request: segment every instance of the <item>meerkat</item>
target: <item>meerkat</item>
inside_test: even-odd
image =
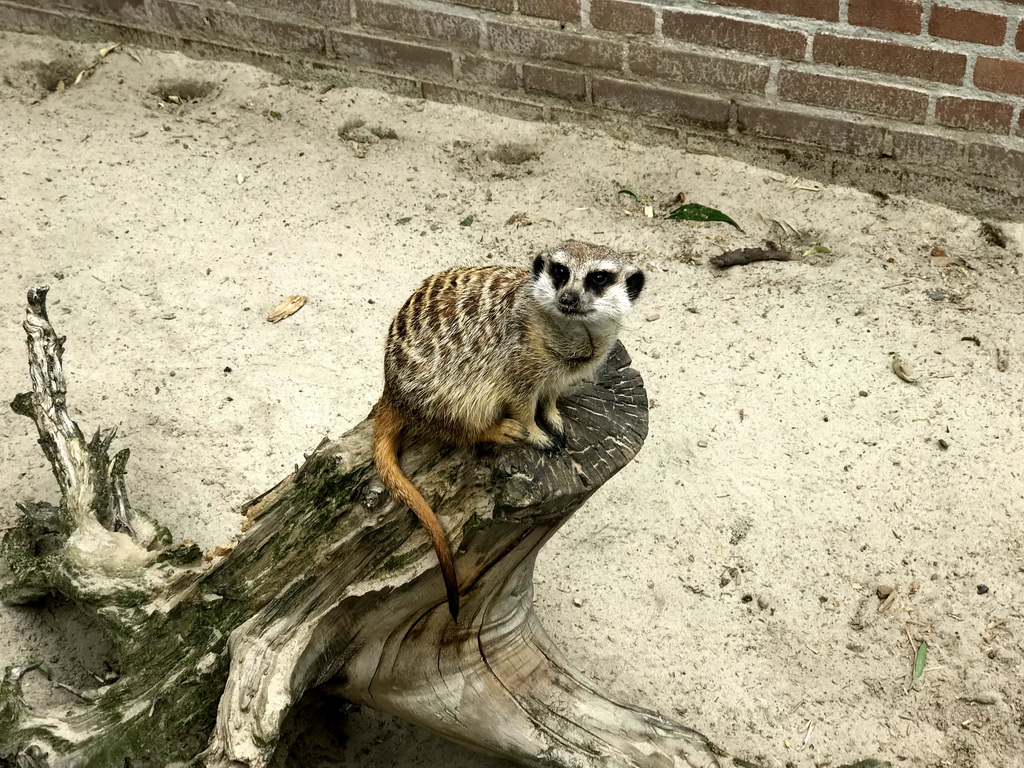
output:
[[[508,266],[483,266],[451,269],[431,276],[409,297],[390,325],[385,349],[385,381],[383,393],[373,410],[373,456],[382,483],[393,496],[409,506],[429,536],[441,566],[451,617],[458,621],[459,584],[447,537],[436,515],[400,467],[398,457],[404,439],[421,434],[459,445],[490,443],[506,445],[524,441],[542,450],[553,451],[566,445],[565,428],[556,404],[560,395],[596,372],[614,345],[624,318],[644,287],[644,274],[608,247],[571,241],[535,257],[531,269]]]

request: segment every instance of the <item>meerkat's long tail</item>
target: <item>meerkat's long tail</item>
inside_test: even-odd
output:
[[[457,620],[459,609],[459,589],[457,575],[446,534],[438,518],[424,498],[403,472],[398,462],[402,423],[383,400],[375,406],[372,444],[375,463],[382,482],[392,495],[409,506],[429,536],[439,561],[446,588],[448,603],[453,620]]]

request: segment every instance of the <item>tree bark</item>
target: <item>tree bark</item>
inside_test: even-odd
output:
[[[47,319],[44,287],[30,291],[26,325],[33,391],[15,398],[12,408],[33,419],[62,493],[58,507],[44,502],[19,504],[23,519],[3,540],[0,598],[23,605],[60,593],[100,620],[120,655],[119,677],[73,711],[33,712],[22,701],[19,682],[26,668],[9,669],[0,687],[0,765],[74,767],[194,765],[241,768],[288,764],[281,729],[292,708],[314,696],[337,699],[339,720],[346,700],[393,714],[478,750],[533,766],[735,766],[751,764],[732,759],[697,732],[650,711],[615,701],[568,664],[539,624],[533,605],[533,566],[539,550],[562,523],[637,453],[647,433],[647,402],[642,380],[619,345],[596,381],[583,387],[563,404],[570,447],[552,457],[527,447],[479,452],[423,442],[406,447],[402,464],[445,524],[453,544],[464,604],[457,625],[449,618],[442,579],[427,538],[408,509],[393,501],[378,483],[370,452],[371,421],[365,420],[337,441],[323,441],[297,470],[243,508],[246,532],[236,547],[207,560],[192,542],[174,543],[166,527],[131,506],[125,485],[127,448],[110,457],[113,431],[99,432],[88,442],[68,414],[61,360],[63,345]]]

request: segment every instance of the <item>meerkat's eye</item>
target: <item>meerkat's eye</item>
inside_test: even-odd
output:
[[[589,273],[585,281],[588,288],[602,288],[612,283],[614,280],[615,275],[610,272],[601,270]]]
[[[570,270],[564,265],[553,263],[551,266],[551,275],[557,287],[560,287],[568,282],[570,275]]]

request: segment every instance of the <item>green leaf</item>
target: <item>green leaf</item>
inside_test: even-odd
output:
[[[918,680],[922,675],[925,668],[927,652],[927,644],[923,640],[919,645],[917,649],[912,679],[912,683]]]
[[[830,248],[820,244],[816,244],[809,248],[802,254],[801,258],[806,258],[813,255],[820,253],[831,253]]]
[[[679,220],[705,222],[724,222],[733,226],[742,232],[742,228],[728,216],[719,210],[698,204],[689,203],[680,206],[668,213],[666,217],[673,220]]]
[[[30,657],[26,670],[33,669],[33,668],[37,669],[45,675],[47,679],[52,681],[53,677],[52,670],[48,664],[34,657]]]
[[[616,198],[620,197],[621,195],[625,194],[631,197],[639,203],[642,199],[635,193],[630,190],[626,189],[621,189],[616,194]]]
[[[466,227],[470,226],[474,222],[475,218],[472,214],[459,222],[460,226]]]

